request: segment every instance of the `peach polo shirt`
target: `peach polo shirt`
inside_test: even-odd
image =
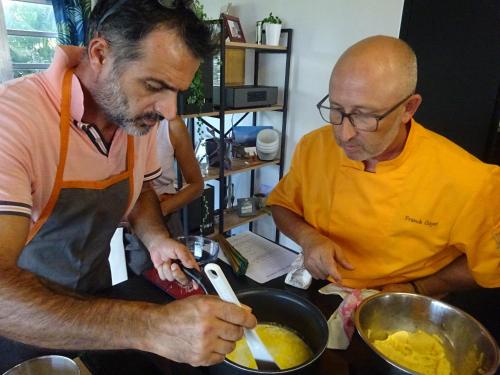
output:
[[[339,246],[356,269],[351,271],[340,268],[344,284],[351,287],[362,288],[402,282],[427,276],[436,272],[464,253],[475,280],[484,287],[500,287],[500,167],[483,163],[450,141],[412,121],[410,132],[404,149],[396,159],[377,163],[376,173],[365,172],[363,162],[349,160],[335,141],[331,124],[305,135],[296,148],[289,172],[277,185],[268,199],[268,204],[283,206],[303,217],[305,221]]]
[[[0,214],[21,215],[30,217],[33,223],[37,221],[50,196],[53,186],[59,158],[60,129],[59,124],[62,79],[66,69],[76,66],[81,58],[83,49],[75,46],[59,46],[56,51],[52,64],[46,71],[7,82],[0,86],[0,164],[2,168],[0,174]],[[107,156],[100,152],[87,135],[78,125],[84,112],[82,87],[77,77],[73,75],[72,86],[71,114],[73,120],[70,129],[68,154],[63,180],[94,181],[103,180],[123,172],[126,168],[127,134],[123,129],[117,128]],[[135,157],[134,170],[134,195],[128,213],[140,194],[143,182],[154,179],[162,173],[156,155],[156,128],[147,135],[134,138]]]

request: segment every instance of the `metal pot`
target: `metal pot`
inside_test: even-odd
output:
[[[80,375],[80,370],[77,364],[72,360],[66,357],[58,355],[49,355],[38,357],[28,360],[17,365],[3,374],[4,375]]]
[[[317,361],[326,348],[328,337],[328,328],[326,320],[320,310],[309,301],[290,292],[277,289],[267,288],[263,289],[252,289],[236,293],[240,302],[251,307],[253,313],[260,322],[276,323],[297,332],[313,352],[313,357],[304,364],[290,369],[278,371],[268,371],[249,369],[226,359],[222,363],[210,368],[210,374],[218,375],[261,374],[314,374]]]

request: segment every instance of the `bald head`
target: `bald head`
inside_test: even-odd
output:
[[[332,72],[331,85],[335,79],[349,80],[353,89],[359,88],[361,84],[379,94],[394,98],[407,96],[415,91],[417,79],[417,63],[415,53],[403,40],[386,36],[374,36],[359,41],[344,52],[336,64]]]

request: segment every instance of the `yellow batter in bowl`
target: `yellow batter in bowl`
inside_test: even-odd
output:
[[[411,370],[424,375],[451,375],[451,370],[450,363],[446,356],[441,338],[436,335],[431,335],[420,330],[413,333],[403,330],[391,334],[384,340],[376,340],[372,343],[378,350],[391,360]]]
[[[256,328],[257,333],[277,364],[282,370],[291,368],[302,364],[306,362],[311,358],[313,354],[311,350],[303,340],[295,333],[290,330],[280,326],[272,324],[258,324]],[[235,349],[225,357],[238,364],[248,368],[257,369],[257,366],[253,357],[244,338],[237,342]]]

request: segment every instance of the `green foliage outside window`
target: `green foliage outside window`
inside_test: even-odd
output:
[[[57,32],[55,20],[52,7],[51,5],[27,3],[15,1],[2,0],[5,10],[6,25],[7,29],[13,29],[29,31]]]
[[[57,31],[52,5],[8,0],[3,0],[6,27],[10,35],[15,30],[27,32],[41,32],[56,33]],[[15,64],[49,64],[52,60],[57,43],[56,37],[40,36],[32,36],[8,35],[8,41],[12,62]],[[30,68],[14,68],[14,76],[17,77],[38,71]]]
[[[55,38],[23,36],[15,36],[9,35],[8,40],[11,58],[13,63],[49,64],[52,60],[57,43]]]

